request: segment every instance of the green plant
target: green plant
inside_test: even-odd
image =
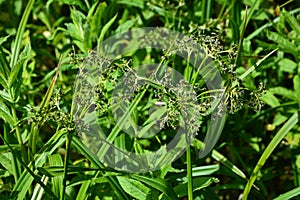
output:
[[[290,199],[299,195],[300,173],[299,131],[298,116],[300,102],[299,37],[300,31],[299,2],[291,0],[281,5],[276,1],[246,0],[186,1],[182,0],[174,1],[157,0],[143,1],[52,0],[44,4],[42,0],[16,1],[1,0],[0,5],[0,45],[0,195],[1,199],[196,199],[237,199],[243,192],[243,199]],[[149,163],[137,165],[134,159],[128,163],[140,169],[140,174],[118,170],[126,165],[114,167],[98,159],[112,153],[112,149],[103,143],[100,136],[92,139],[85,137],[94,125],[89,114],[94,109],[97,114],[97,124],[103,128],[94,132],[107,137],[107,141],[123,150],[140,154],[155,151],[167,145],[174,137],[180,126],[191,131],[184,132],[185,140],[193,139],[185,154],[176,154],[177,148],[171,149],[175,154],[167,154],[163,150],[157,151],[166,157],[152,156]],[[101,51],[105,41],[113,35],[143,27],[163,27],[181,33],[187,37],[177,36],[161,39],[163,32],[153,31],[150,39],[132,42],[127,38],[122,41],[132,50],[113,60]],[[88,64],[107,67],[95,80],[95,87],[90,88],[91,82],[84,82],[87,74]],[[206,82],[217,71],[211,70],[212,62],[221,74],[224,88],[212,90],[206,86]],[[165,46],[162,51],[153,48],[133,49],[136,44],[149,45],[156,41]],[[158,164],[172,159],[178,155],[177,160],[153,171],[147,171],[147,164]],[[193,53],[200,54],[191,41],[201,45],[202,63],[193,62]],[[121,152],[112,162],[123,162]],[[207,143],[216,144],[210,154]],[[86,92],[76,93],[78,88],[84,88]],[[178,52],[185,52],[185,58],[178,56]],[[91,93],[95,101],[90,105]],[[109,48],[120,47],[114,43]],[[271,182],[278,182],[279,188]],[[101,148],[95,148],[102,142]],[[215,121],[217,125],[210,127]]]

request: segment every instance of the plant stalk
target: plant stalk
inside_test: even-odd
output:
[[[187,161],[187,169],[188,185],[188,200],[193,200],[193,187],[192,170],[192,166],[191,155],[191,151],[190,146],[188,146],[186,151]]]

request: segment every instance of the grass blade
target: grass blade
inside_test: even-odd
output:
[[[20,53],[22,38],[25,28],[26,25],[29,17],[30,12],[32,9],[33,5],[35,1],[36,0],[29,0],[27,4],[23,15],[19,26],[18,28],[16,37],[12,51],[12,54],[10,64],[11,69],[16,64]]]
[[[35,163],[34,163],[36,167],[42,167],[43,165],[46,161],[47,155],[51,154],[60,146],[65,142],[65,138],[61,137],[65,134],[65,131],[57,131],[48,141],[44,146],[38,153],[34,158]],[[31,186],[34,179],[31,175],[33,174],[29,173],[33,171],[29,170],[31,171],[24,170],[20,177],[17,181],[15,185],[11,194],[13,197],[15,193],[18,194],[18,199],[23,200],[24,199],[26,194]],[[30,164],[23,167],[26,168],[31,167],[33,163],[28,163]],[[32,173],[37,174],[38,170],[36,170]]]
[[[63,196],[62,195],[61,185],[63,185],[63,177],[61,176],[57,176],[52,178],[52,189],[55,195],[59,197]],[[63,162],[61,157],[60,154],[56,154],[52,155],[49,155],[48,157],[49,161],[49,165],[52,166],[63,166]]]
[[[280,17],[278,17],[273,20],[273,21],[266,24],[262,26],[257,29],[252,33],[245,38],[245,40],[249,40],[248,41],[252,39],[265,29],[274,25],[274,24],[279,22],[280,21]],[[297,8],[289,12],[289,14],[292,14],[290,15],[300,12],[300,8]]]
[[[99,53],[99,51],[100,45],[104,38],[104,37],[108,30],[114,22],[116,20],[117,14],[113,17],[113,18],[108,21],[108,23],[103,26],[102,30],[98,39],[98,45],[97,49]]]
[[[277,146],[287,133],[298,123],[299,117],[298,112],[292,115],[292,116],[284,125],[278,132],[269,144],[263,153],[255,167],[247,184],[244,190],[243,197],[244,198],[241,199],[246,200],[251,189],[256,179],[261,168],[262,168],[266,161]]]
[[[54,88],[58,75],[59,71],[62,61],[62,56],[60,56],[60,58],[57,68],[55,76],[54,76],[50,85],[40,105],[40,109],[44,108],[44,107],[48,106],[48,105],[50,101],[51,96],[53,92]]]
[[[28,187],[29,183],[31,185],[32,180],[35,180],[46,192],[50,196],[54,199],[57,199],[55,195],[53,193],[43,182],[40,177],[37,176],[34,171],[33,171],[23,162],[21,157],[18,154],[10,145],[2,136],[1,134],[0,137],[7,145],[10,149],[15,158],[19,159],[18,160],[21,164],[26,170],[25,173],[22,174],[20,178],[18,181],[20,180],[25,184],[22,186],[27,185]],[[23,192],[23,194],[24,196],[20,195],[21,192],[18,192],[18,199],[24,199],[24,198],[27,191],[26,189],[24,194]],[[29,179],[30,179],[28,183],[28,178],[25,177],[27,176],[22,176],[23,175],[25,174],[26,175],[27,173],[31,175]],[[13,195],[15,194],[13,193],[12,193]]]
[[[244,174],[242,170],[241,170],[227,159],[226,157],[217,151],[215,150],[212,151],[212,156],[214,159],[222,164],[234,173],[238,175],[240,177],[245,180],[247,180],[247,178],[245,174]],[[193,144],[192,145],[196,147],[198,149],[202,149],[204,144],[203,142],[197,139],[195,139]]]
[[[62,191],[62,195],[61,199],[64,200],[65,200],[66,189],[67,185],[67,178],[68,170],[70,155],[70,148],[73,136],[73,133],[67,133],[66,146],[66,153],[64,163],[64,170],[62,183],[63,183]]]
[[[273,199],[274,200],[287,200],[300,195],[300,187],[296,187],[298,188],[295,188],[283,194],[282,194],[279,196]]]
[[[100,161],[82,142],[79,138],[75,137],[73,139],[72,145],[74,145],[76,149],[80,152],[89,160],[96,166],[101,169],[105,169],[105,167]],[[106,177],[108,181],[112,187],[116,192],[119,195],[120,199],[128,200],[130,199],[126,193],[125,193],[115,177],[107,176],[109,177]]]
[[[300,35],[300,25],[296,18],[289,14],[291,13],[287,12],[284,8],[281,13],[282,14],[284,18],[287,22],[298,35]]]
[[[131,176],[132,178],[145,183],[146,184],[164,193],[169,197],[169,199],[173,200],[177,200],[179,199],[177,195],[173,189],[165,180],[156,178],[151,178],[144,176],[136,174],[132,174]]]

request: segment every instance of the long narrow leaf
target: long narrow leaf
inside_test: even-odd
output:
[[[12,67],[11,75],[10,73],[9,80],[9,87],[10,87],[15,83],[17,78],[20,73],[22,73],[22,69],[23,65],[27,59],[28,59],[30,54],[31,48],[30,44],[26,45],[23,51],[20,56],[20,57],[14,66],[10,66]]]
[[[12,54],[10,64],[11,69],[17,62],[20,52],[21,45],[23,33],[24,33],[27,22],[35,0],[29,0],[27,4],[23,15],[19,26],[18,28],[16,37],[12,51]]]
[[[10,111],[6,104],[0,100],[0,116],[4,121],[8,123],[12,126],[16,123],[14,120],[13,116],[12,116]]]
[[[278,132],[269,144],[263,153],[255,167],[247,184],[244,191],[243,196],[243,200],[246,200],[251,189],[256,179],[261,168],[262,168],[266,161],[277,146],[280,142],[291,129],[298,123],[299,117],[298,112],[292,115],[292,116],[284,125]]]
[[[26,170],[25,172],[27,173],[27,172],[31,175],[30,179],[32,179],[36,181],[53,199],[57,199],[53,193],[43,182],[40,177],[37,176],[34,171],[31,170],[22,160],[22,159],[15,151],[5,139],[0,135],[0,137],[7,145],[10,149],[12,153],[18,160]],[[26,179],[21,176],[20,179],[26,181],[27,181]],[[24,198],[20,197],[20,193],[19,192],[18,199],[22,199]],[[23,172],[22,176],[24,174]],[[12,193],[13,195],[15,194],[13,193]]]
[[[98,40],[98,49],[99,51],[100,44],[103,40],[105,35],[106,34],[108,30],[114,22],[116,20],[117,14],[111,19],[110,19],[108,23],[103,26],[105,27],[103,27],[99,37]]]
[[[300,25],[296,18],[294,17],[288,12],[284,9],[281,11],[281,15],[282,14],[284,18],[292,28],[299,36],[300,34]]]
[[[65,138],[61,137],[65,134],[65,131],[57,131],[48,141],[40,151],[35,156],[33,160],[36,162],[34,163],[36,167],[42,167],[42,166],[46,161],[47,155],[49,155],[53,153],[60,146],[65,142]],[[31,175],[32,175],[29,171],[25,170],[24,170],[14,187],[11,195],[14,195],[14,193],[18,193],[18,199],[22,200],[25,198],[26,194],[31,186],[34,179]],[[38,174],[38,170],[34,170],[34,174]],[[26,165],[27,168],[32,166],[31,162],[28,166]]]
[[[170,200],[177,200],[179,199],[176,193],[173,189],[165,180],[156,178],[151,178],[144,176],[136,174],[132,174],[131,177],[142,182],[143,182],[148,185],[164,193],[168,196]]]
[[[282,194],[279,196],[273,199],[274,200],[287,200],[300,195],[300,187],[296,187],[298,188],[295,188],[283,194]]]
[[[63,184],[63,177],[61,176],[57,176],[52,178],[52,187],[53,191],[56,196],[61,197],[62,195],[62,190],[60,189],[62,184]],[[55,154],[53,155],[49,155],[48,157],[49,161],[49,165],[52,166],[63,166],[63,162],[60,154]]]
[[[75,137],[74,136],[72,146],[73,144],[78,151],[79,151],[88,159],[94,164],[101,169],[105,169],[105,167],[100,161],[82,142],[79,138]],[[110,184],[115,190],[119,195],[121,199],[129,199],[128,195],[124,192],[118,182],[115,177],[107,177],[107,179]]]
[[[214,159],[222,164],[229,169],[234,173],[241,177],[242,178],[246,180],[247,180],[247,178],[245,174],[244,174],[242,170],[241,170],[231,162],[223,155],[217,151],[213,149],[212,154],[213,159]],[[198,147],[196,148],[201,149],[204,144],[199,140],[197,139],[196,138],[192,144],[192,145]]]
[[[244,39],[247,40],[248,40],[248,41],[252,39],[257,35],[263,31],[265,29],[274,25],[274,23],[278,23],[280,21],[280,17],[275,18],[272,22],[267,23],[262,26],[261,26],[253,32],[248,36]],[[289,14],[294,14],[300,12],[300,8],[297,8],[289,12]]]

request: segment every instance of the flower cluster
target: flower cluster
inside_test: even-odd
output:
[[[246,106],[254,110],[254,111],[258,111],[262,108],[263,104],[262,100],[260,98],[264,91],[264,86],[260,83],[257,90],[250,91],[249,88],[245,88],[242,86],[242,82],[238,77],[236,73],[237,65],[236,67],[237,52],[238,50],[236,45],[232,45],[230,49],[225,49],[223,44],[221,41],[222,33],[217,30],[215,30],[209,34],[207,34],[207,29],[202,27],[198,27],[198,32],[195,37],[202,47],[204,47],[209,57],[211,57],[217,65],[222,73],[223,79],[226,86],[224,106],[218,106],[218,113],[223,113],[225,109],[224,108],[225,105],[231,115]]]
[[[140,94],[145,90],[149,91],[154,94],[151,98],[151,102],[155,102],[164,106],[166,106],[166,115],[164,115],[159,119],[155,119],[159,126],[160,130],[168,127],[176,129],[180,126],[185,128],[191,136],[197,133],[200,123],[199,118],[199,111],[197,105],[197,100],[196,93],[194,93],[193,88],[183,79],[177,80],[172,75],[172,71],[165,70],[162,74],[158,75],[160,73],[155,71],[145,76],[141,76],[138,71],[130,70],[125,75],[123,79],[123,83],[119,89],[118,86],[115,90],[117,94],[114,98],[114,104],[126,100],[128,101],[133,99]]]
[[[249,103],[250,107],[254,109],[255,112],[256,110],[256,112],[261,110],[264,105],[264,103],[261,99],[262,95],[266,93],[265,86],[262,82],[260,82],[257,90],[251,91],[250,94],[250,98]]]
[[[40,107],[35,107],[31,109],[31,116],[29,119],[29,123],[36,123],[40,125],[42,125],[50,121],[57,123],[60,127],[65,128],[72,129],[73,126],[70,118],[70,114],[65,112],[60,108],[60,104],[61,98],[64,94],[63,93],[59,88],[53,95],[50,100],[48,106]]]
[[[256,112],[260,110],[261,110],[264,105],[264,103],[261,99],[262,96],[265,92],[265,87],[263,83],[259,83],[258,89],[254,90],[250,90],[247,88],[241,86],[241,81],[238,81],[235,87],[230,88],[228,85],[227,91],[225,95],[226,95],[225,105],[229,108],[229,113],[232,114],[245,107],[249,108],[255,111]]]
[[[234,113],[242,108],[245,104],[250,105],[255,111],[259,110],[262,106],[260,99],[263,87],[259,87],[257,91],[250,91],[242,87],[242,83],[238,78],[236,74],[236,62],[237,48],[234,44],[230,49],[224,49],[221,40],[221,34],[216,31],[208,35],[203,29],[199,28],[194,34],[188,37],[177,33],[162,29],[158,31],[152,30],[146,34],[137,39],[141,43],[141,48],[156,47],[163,49],[164,54],[161,58],[161,63],[157,70],[149,69],[143,69],[142,73],[134,69],[132,60],[122,59],[112,61],[109,57],[93,51],[90,52],[90,56],[83,62],[83,67],[79,67],[78,79],[82,78],[82,81],[77,81],[77,87],[80,91],[75,105],[83,111],[96,110],[99,117],[104,115],[111,117],[108,110],[115,110],[122,109],[145,90],[149,91],[139,104],[139,110],[147,105],[141,105],[156,101],[166,106],[166,115],[163,115],[158,121],[160,130],[169,127],[175,129],[182,126],[187,127],[191,135],[196,134],[201,123],[202,117],[213,113],[212,118],[220,117],[228,111]],[[189,60],[195,66],[202,67],[209,76],[211,76],[211,68],[203,66],[202,60],[213,60],[222,72],[223,78],[225,85],[225,92],[217,92],[209,91],[199,78],[193,80],[194,76],[189,80],[179,79],[175,80],[173,72],[160,70],[169,68],[160,66],[169,65],[173,58],[173,54],[179,55]],[[217,105],[213,101],[224,98],[225,100]],[[126,104],[120,104],[120,102],[126,102]],[[92,107],[86,109],[87,105]],[[90,75],[90,79],[86,77]],[[124,113],[124,110],[119,113]]]

